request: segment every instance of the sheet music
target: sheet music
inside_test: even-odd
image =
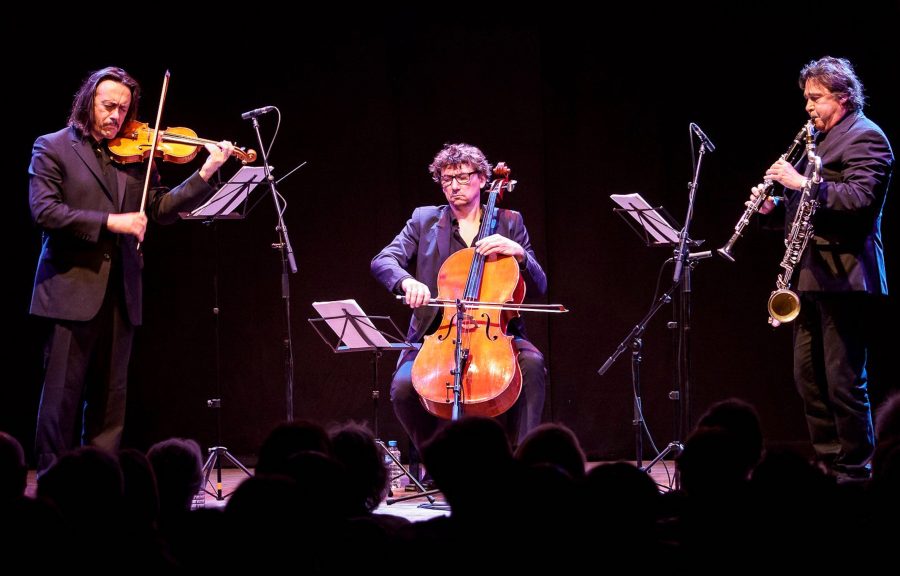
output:
[[[646,230],[658,244],[679,244],[679,231],[675,230],[665,217],[649,204],[637,193],[630,194],[614,194],[609,197],[620,206]]]
[[[336,334],[341,336],[343,343],[350,348],[370,348],[374,346],[390,348],[391,344],[366,316],[358,304],[354,299],[322,302],[313,302],[312,305]],[[348,319],[347,314],[356,318],[355,323]],[[359,332],[360,330],[364,333],[365,338]]]

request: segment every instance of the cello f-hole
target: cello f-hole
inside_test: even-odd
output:
[[[491,318],[489,314],[485,312],[486,313],[482,313],[482,317],[485,322],[485,336],[492,341],[496,341],[499,336],[495,335],[491,335],[490,328],[491,330]]]
[[[436,335],[438,341],[442,342],[449,338],[452,332],[453,324],[452,318],[451,321],[448,325],[445,333]]]

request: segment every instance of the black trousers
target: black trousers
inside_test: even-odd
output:
[[[49,332],[44,350],[44,380],[38,415],[35,443],[38,475],[44,473],[61,454],[82,445],[93,445],[109,451],[118,451],[124,425],[126,402],[127,371],[133,342],[134,330],[127,317],[119,285],[111,274],[109,289],[100,310],[92,320],[81,322],[49,319],[47,328]]]
[[[541,423],[546,387],[546,372],[543,355],[533,344],[521,338],[515,338],[515,344],[519,351],[518,360],[522,374],[522,391],[517,401],[501,419],[505,418],[505,426],[513,445],[522,440],[527,433]],[[402,356],[393,377],[391,388],[391,399],[396,416],[416,447],[421,452],[422,445],[428,441],[448,421],[434,416],[423,407],[411,381],[411,369],[417,353],[413,351]]]
[[[837,474],[865,477],[869,472],[869,462],[874,450],[874,434],[867,385],[866,361],[867,357],[868,321],[871,308],[871,296],[866,293],[801,293],[801,311],[794,325],[794,379],[803,402],[810,436],[817,458]]]

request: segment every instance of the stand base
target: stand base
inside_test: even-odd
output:
[[[653,466],[664,459],[667,455],[671,454],[676,457],[683,451],[684,447],[682,443],[677,441],[673,441],[668,444],[664,450],[659,453],[656,457],[645,466],[639,469],[644,472],[649,472]],[[674,480],[673,485],[668,486],[669,490],[679,488],[680,483],[677,472],[672,480]]]
[[[386,499],[386,504],[390,505],[395,503],[404,501],[421,497],[426,497],[429,502],[418,505],[418,508],[433,510],[450,511],[451,509],[448,503],[437,501],[432,497],[441,491],[437,489],[433,489],[406,495],[399,497]]]
[[[208,449],[209,455],[202,469],[204,477],[204,492],[214,497],[218,501],[224,500],[228,495],[223,495],[222,486],[222,475],[221,473],[223,457],[242,470],[248,477],[253,475],[249,469],[245,466],[223,446],[216,446]],[[208,487],[213,485],[209,479],[211,472],[215,468],[217,473],[216,478],[215,491],[210,491]]]
[[[418,508],[424,509],[444,511],[451,511],[450,505],[446,502],[434,502],[432,503],[424,503],[419,505]]]
[[[426,490],[416,477],[410,473],[407,467],[403,466],[401,462],[390,452],[384,442],[376,438],[375,442],[384,452],[402,471],[402,475],[406,475],[416,487],[417,493],[394,498],[394,497],[387,498],[385,502],[387,505],[406,500],[423,496],[427,497],[430,504],[434,504],[435,500],[431,495],[439,491],[436,490]]]

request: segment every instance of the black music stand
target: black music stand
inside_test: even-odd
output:
[[[242,166],[232,177],[228,182],[223,185],[205,202],[190,212],[180,214],[183,219],[211,220],[218,219],[242,219],[246,217],[248,204],[246,201],[254,188],[264,180],[265,174],[263,167],[247,166]],[[236,210],[240,207],[243,207],[241,211]]]
[[[679,243],[677,224],[663,207],[652,207],[637,193],[620,195],[614,194],[609,197],[621,207],[614,209],[626,222],[644,242],[648,246],[671,246]]]
[[[367,316],[353,299],[325,302],[313,302],[313,306],[322,317],[307,319],[325,343],[336,353],[372,351],[373,371],[372,389],[373,431],[375,442],[402,470],[401,476],[406,475],[417,489],[417,493],[402,497],[404,499],[425,496],[432,505],[435,501],[432,495],[436,490],[428,491],[389,450],[379,436],[378,417],[378,402],[380,395],[378,387],[378,363],[384,351],[393,350],[399,351],[418,348],[418,346],[405,341],[399,329],[389,316]],[[325,322],[335,336],[326,336],[320,326]],[[388,498],[387,505],[396,502],[398,498]],[[376,323],[380,323],[383,328],[377,328]]]
[[[222,443],[220,363],[220,347],[218,281],[218,247],[216,221],[221,220],[240,220],[246,217],[247,197],[264,176],[262,168],[243,166],[228,182],[221,186],[211,198],[191,212],[181,214],[182,219],[191,220],[200,220],[213,231],[213,243],[215,251],[213,279],[213,306],[215,350],[215,397],[207,399],[207,408],[216,410],[216,433],[215,446],[208,448],[209,455],[202,468],[204,479],[203,491],[220,501],[228,497],[222,493],[222,458],[226,459],[249,476],[253,475]],[[209,478],[214,467],[216,471],[216,482],[214,487]],[[237,211],[243,205],[243,211]],[[213,492],[208,488],[213,486]]]
[[[640,369],[643,334],[649,321],[663,305],[671,302],[673,293],[680,288],[682,295],[679,321],[675,324],[679,327],[681,356],[687,353],[686,332],[689,328],[689,316],[686,312],[686,295],[689,290],[689,274],[686,273],[671,285],[668,291],[659,298],[641,320],[620,343],[615,351],[597,372],[601,375],[605,374],[619,356],[629,347],[632,351],[633,421],[636,449],[636,466],[647,473],[657,463],[670,454],[677,456],[683,449],[684,422],[682,408],[682,400],[687,400],[689,383],[684,368],[686,360],[679,357],[679,369],[675,389],[669,392],[669,399],[674,401],[673,429],[675,438],[661,451],[654,449],[657,453],[650,463],[643,467],[643,434],[645,430],[652,441],[652,436],[647,428],[643,415],[640,381]],[[682,244],[678,225],[663,207],[652,207],[637,193],[610,196],[621,208],[613,208],[638,235],[647,246],[663,246],[676,247],[676,252]],[[693,268],[698,260],[712,256],[711,251],[687,254],[688,270]],[[686,240],[684,246],[698,247],[703,241]]]

